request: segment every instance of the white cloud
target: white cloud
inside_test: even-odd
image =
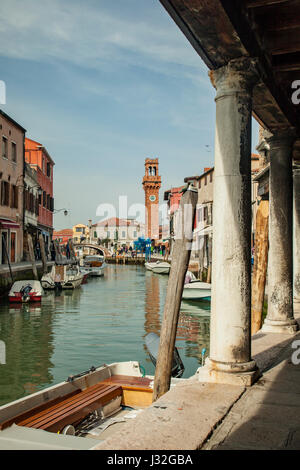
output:
[[[156,68],[160,70],[160,64],[190,67],[192,76],[192,68],[199,69],[201,61],[175,24],[173,29],[169,24],[170,19],[162,11],[160,24],[156,24],[150,19],[121,18],[112,13],[107,13],[104,8],[106,2],[98,3],[96,9],[92,3],[61,0],[1,0],[0,7],[0,54],[9,57],[41,61],[58,60],[66,61],[83,66],[97,69],[109,62],[111,66],[116,61],[136,65],[140,63],[143,67]],[[164,74],[167,70],[163,66]]]

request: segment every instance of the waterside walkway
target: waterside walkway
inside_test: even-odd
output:
[[[172,387],[170,391],[137,416],[134,423],[127,423],[120,431],[99,444],[96,449],[125,450],[169,450],[220,449],[300,449],[300,365],[293,365],[290,358],[295,351],[292,347],[293,342],[300,339],[300,332],[294,335],[278,333],[268,333],[259,331],[252,339],[252,355],[263,374],[256,384],[249,388],[241,386],[199,382],[191,378],[183,384]],[[295,304],[295,318],[300,323],[300,302]]]

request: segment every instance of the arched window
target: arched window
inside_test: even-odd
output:
[[[156,176],[156,167],[153,167],[153,176]]]
[[[148,173],[150,177],[152,174],[152,168],[150,165],[149,170],[149,172]]]

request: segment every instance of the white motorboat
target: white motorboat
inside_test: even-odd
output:
[[[77,264],[73,265],[57,265],[53,266],[50,272],[44,275],[41,280],[42,287],[45,289],[53,289],[57,288],[68,289],[73,289],[78,287],[81,285],[84,278],[84,274],[80,272],[80,267]]]
[[[166,262],[156,261],[157,262],[149,263],[145,263],[145,266],[147,270],[150,270],[155,273],[162,274],[169,274],[171,266],[170,264]]]
[[[107,265],[106,265],[104,256],[98,255],[92,255],[90,256],[86,256],[83,261],[83,269],[87,272],[92,276],[103,276],[104,274],[104,270]]]
[[[210,300],[211,298],[211,284],[207,283],[197,280],[192,280],[192,281],[184,285],[182,297],[183,300]]]
[[[14,303],[19,302],[40,302],[44,293],[42,286],[40,282],[36,280],[25,280],[21,281],[16,281],[12,286],[9,293],[9,301]]]
[[[145,267],[147,270],[152,271],[152,266],[156,263],[145,262]]]

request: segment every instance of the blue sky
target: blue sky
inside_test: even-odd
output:
[[[43,143],[55,162],[55,207],[70,209],[67,218],[61,212],[55,216],[55,229],[67,228],[77,223],[87,223],[88,219],[97,220],[96,211],[100,204],[109,203],[117,206],[119,195],[128,195],[128,205],[145,202],[142,184],[145,157],[159,158],[162,179],[161,202],[164,190],[182,184],[184,177],[201,173],[204,167],[213,165],[215,114],[214,91],[207,74],[207,68],[162,6],[158,0],[10,0],[0,0],[0,79],[6,82],[6,104],[1,108],[27,129],[27,136]],[[256,123],[253,127],[253,149],[256,144],[258,128]]]

